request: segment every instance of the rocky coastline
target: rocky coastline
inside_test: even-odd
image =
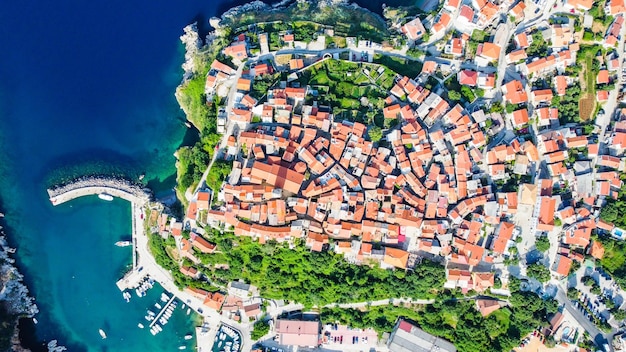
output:
[[[198,32],[197,22],[192,23],[183,28],[184,34],[179,37],[185,48],[185,60],[182,65],[183,73],[183,82],[184,82],[191,78],[196,71],[198,54],[202,46],[202,42]]]
[[[33,318],[39,311],[25,284],[24,284],[22,275],[15,266],[15,259],[10,256],[16,251],[8,245],[4,231],[0,229],[0,300],[2,315],[0,322],[3,328],[1,339],[2,343],[0,350],[5,351],[30,351],[21,346],[19,337],[18,320],[21,318]]]
[[[356,10],[364,11],[374,16],[379,20],[381,24],[385,24],[385,20],[380,15],[365,8],[354,2],[347,0],[282,0],[281,2],[269,5],[259,0],[255,0],[248,3],[231,8],[225,12],[219,17],[215,17],[211,18],[210,23],[214,28],[218,29],[226,23],[234,21],[238,16],[246,13],[261,12],[267,13],[284,11],[290,7],[302,3],[308,3],[308,5],[322,9],[326,7],[339,7],[350,8]]]

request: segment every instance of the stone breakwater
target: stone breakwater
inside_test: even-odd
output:
[[[62,185],[55,186],[47,190],[48,194],[53,205],[58,205],[76,198],[89,195],[97,195],[103,193],[116,197],[121,198],[135,204],[142,205],[148,202],[152,199],[152,194],[151,190],[140,184],[138,184],[126,179],[100,176],[101,177],[83,177]]]

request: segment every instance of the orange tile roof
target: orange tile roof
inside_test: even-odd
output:
[[[493,43],[487,42],[480,44],[477,49],[477,54],[478,56],[482,56],[488,59],[493,60],[497,60],[499,57],[501,49],[501,47]]]
[[[568,275],[572,264],[572,260],[568,257],[561,255],[557,255],[557,258],[555,262],[556,266],[555,272],[560,275],[564,276]]]

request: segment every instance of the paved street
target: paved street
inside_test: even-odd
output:
[[[583,315],[583,313],[576,308],[567,297],[566,290],[559,284],[557,293],[556,298],[558,300],[559,304],[564,305],[567,310],[585,330],[590,335],[593,340],[601,346],[605,342],[603,341],[608,341],[610,334],[605,334],[600,331],[592,322]]]

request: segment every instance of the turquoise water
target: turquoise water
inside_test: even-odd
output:
[[[149,326],[144,317],[148,308],[157,313],[154,303],[159,302],[163,289],[157,285],[149,291],[146,297],[139,297],[133,292],[130,303],[125,302],[115,283],[131,264],[131,247],[117,247],[112,244],[121,239],[127,239],[130,232],[129,203],[117,199],[112,202],[105,202],[94,196],[66,203],[51,210],[51,226],[57,227],[53,235],[41,239],[37,234],[23,237],[27,242],[42,241],[36,247],[20,250],[20,258],[25,262],[43,264],[38,266],[37,274],[32,282],[34,288],[42,287],[44,291],[36,295],[42,314],[37,315],[40,327],[61,325],[61,335],[66,338],[71,350],[112,351],[146,351],[175,350],[181,345],[191,346],[191,341],[184,341],[184,335],[193,332],[193,315],[187,316],[181,309],[177,309],[162,333],[152,336],[147,328],[140,330],[137,323]],[[71,227],[80,229],[80,235],[62,228],[71,222]],[[102,340],[98,331],[101,327],[106,333],[108,339]]]

